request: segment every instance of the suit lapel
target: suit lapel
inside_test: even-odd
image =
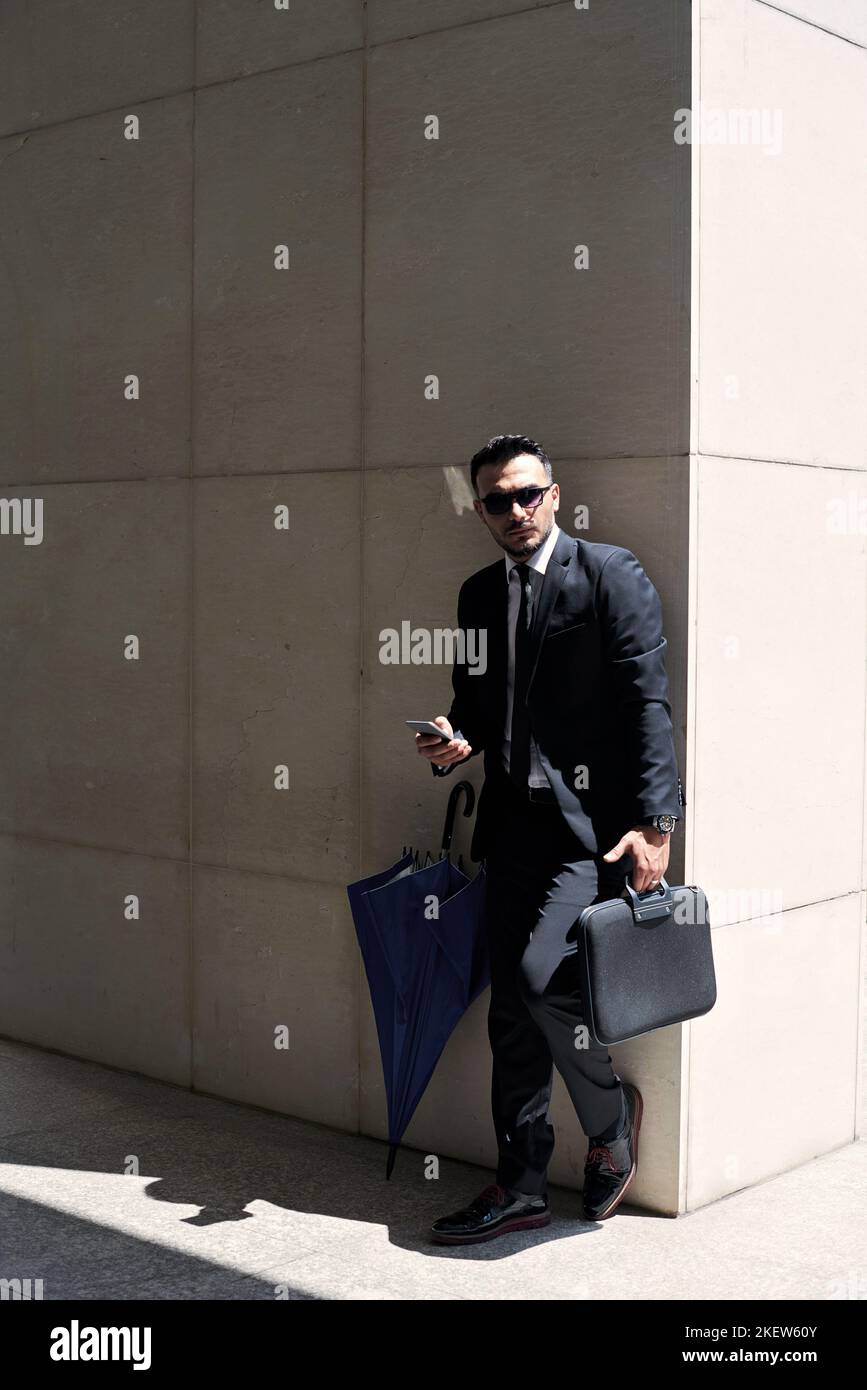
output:
[[[543,640],[552,615],[555,604],[564,583],[575,549],[573,541],[565,532],[561,530],[545,571],[533,622],[532,638],[533,646],[532,666],[528,684],[528,689],[532,684]]]
[[[490,603],[487,610],[490,615],[487,637],[488,647],[488,669],[490,677],[488,687],[494,708],[495,727],[504,728],[506,710],[507,648],[508,587],[505,563],[498,563],[492,571]]]

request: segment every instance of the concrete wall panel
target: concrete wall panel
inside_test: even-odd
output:
[[[189,93],[156,101],[141,101],[94,116],[0,141],[0,187],[4,211],[0,264],[0,342],[5,368],[0,380],[1,482],[100,480],[186,475],[189,471],[189,388],[193,97]],[[128,115],[138,120],[138,139],[124,138]],[[138,379],[132,396],[129,377]]]
[[[62,4],[25,0],[5,0],[0,13],[0,49],[10,60],[4,63],[0,108],[0,134],[61,122],[126,103],[137,103],[190,88],[193,78],[195,0],[110,0],[63,0]]]
[[[266,478],[198,479],[195,483],[195,535],[193,707],[194,738],[193,801],[194,858],[200,862],[344,884],[355,876],[358,829],[359,574],[360,488],[358,474],[327,472]],[[275,508],[288,507],[289,530],[275,529]],[[288,788],[275,787],[275,767],[288,768]]]
[[[361,57],[354,52],[203,90],[197,94],[195,236],[195,471],[201,474],[283,473],[360,465],[361,237]],[[275,248],[287,247],[288,269],[275,268]]]
[[[786,1170],[853,1139],[855,1121],[859,937],[864,915],[865,895],[854,893],[779,914],[719,927],[713,934],[718,981],[718,1004],[708,1015],[690,1024],[689,1110],[687,1210]]]
[[[4,908],[0,920],[0,1016],[3,1032],[24,1041],[189,1087],[190,1083],[189,942],[190,937],[188,867],[183,861],[0,835],[0,891]]]
[[[13,533],[0,535],[0,623],[2,627],[3,678],[0,682],[0,830],[179,859],[188,853],[189,686],[188,681],[189,605],[189,483],[178,479],[147,482],[38,486],[33,489],[4,489],[4,499],[42,505],[42,543],[30,545]]]
[[[673,141],[673,110],[689,102],[688,7],[678,4],[647,8],[620,2],[580,15],[571,5],[559,5],[374,48],[369,59],[367,114],[365,383],[367,460],[376,467],[453,463],[465,457],[468,441],[509,430],[541,438],[555,457],[668,454],[687,450],[689,152]],[[574,269],[574,249],[588,246],[589,269]],[[424,138],[429,116],[439,121],[439,139]],[[437,379],[439,399],[427,398],[428,378]]]
[[[358,1121],[358,1000],[357,945],[343,889],[293,880],[282,875],[240,873],[197,866],[193,882],[194,1085],[198,1089],[355,1132]]]
[[[699,446],[701,453],[851,468],[867,468],[867,317],[862,310],[867,298],[867,184],[863,154],[867,141],[867,51],[754,0],[704,0],[701,9],[701,106],[710,139],[716,112],[727,142],[700,145],[700,201]],[[734,143],[734,136],[751,140],[755,132],[759,143]]]
[[[278,68],[307,63],[314,59],[357,48],[363,44],[363,0],[292,0],[279,9],[274,3],[263,4],[258,0],[197,0],[196,81],[200,86]]]

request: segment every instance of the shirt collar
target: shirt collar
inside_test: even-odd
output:
[[[541,574],[545,573],[549,560],[560,534],[560,529],[555,520],[551,531],[544,544],[540,547],[524,562],[514,560],[510,555],[505,556],[507,582],[511,577],[511,573],[518,563],[526,563],[530,567],[536,570]]]

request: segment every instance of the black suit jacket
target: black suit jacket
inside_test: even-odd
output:
[[[656,590],[634,554],[623,547],[580,540],[560,532],[536,600],[532,634],[533,662],[527,701],[532,733],[562,814],[589,853],[607,852],[627,829],[661,813],[682,816],[683,794],[676,761],[668,692],[661,604]],[[471,757],[444,770],[431,765],[435,776],[448,775],[484,752],[485,783],[481,793],[471,851],[474,861],[486,857],[495,835],[503,782],[502,745],[506,708],[508,582],[503,558],[466,579],[458,598],[458,627],[487,632],[487,665],[484,674],[474,674],[465,661],[455,661],[452,678],[454,697],[447,718],[472,747]]]

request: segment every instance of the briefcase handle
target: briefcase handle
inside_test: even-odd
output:
[[[671,889],[664,877],[655,888],[639,893],[626,881],[622,896],[630,902],[636,922],[643,924],[667,918],[675,907]]]

